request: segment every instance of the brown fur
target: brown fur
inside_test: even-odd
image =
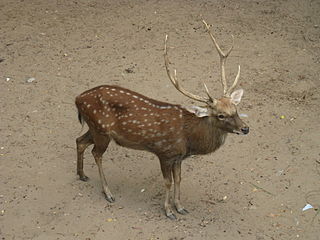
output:
[[[77,139],[77,149],[78,155],[77,168],[77,172],[81,180],[87,180],[83,170],[83,153],[89,145],[94,144],[92,152],[98,166],[104,192],[108,201],[113,202],[114,199],[108,187],[102,168],[102,155],[106,150],[110,141],[113,140],[118,144],[122,146],[134,149],[145,150],[154,153],[160,159],[161,169],[165,180],[166,190],[165,210],[168,217],[174,218],[174,215],[169,205],[169,194],[173,179],[175,186],[175,205],[178,212],[182,214],[188,213],[180,204],[181,161],[190,155],[205,154],[215,151],[224,143],[227,133],[234,130],[234,128],[240,129],[244,124],[236,120],[237,116],[235,106],[230,103],[230,99],[223,98],[218,101],[216,106],[208,107],[212,114],[205,117],[199,117],[179,105],[170,104],[154,100],[132,91],[116,86],[109,86],[105,85],[94,88],[83,93],[76,98],[76,103],[79,113],[79,120],[83,119],[87,124],[89,128],[88,132]],[[228,115],[229,121],[233,121],[229,127],[224,127],[225,123],[221,123],[215,116],[215,112],[219,113],[222,112]]]

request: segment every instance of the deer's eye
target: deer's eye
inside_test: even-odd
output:
[[[218,119],[223,120],[225,119],[225,116],[221,114],[219,114],[218,117]]]

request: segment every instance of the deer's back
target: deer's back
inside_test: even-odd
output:
[[[94,88],[83,93],[76,98],[76,104],[80,114],[86,122],[91,130],[103,135],[108,135],[120,145],[126,147],[137,149],[145,150],[156,153],[158,155],[183,155],[186,151],[186,141],[183,130],[185,110],[180,106],[154,100],[135,92],[121,87],[104,85]]]

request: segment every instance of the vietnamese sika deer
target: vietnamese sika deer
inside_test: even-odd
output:
[[[247,134],[250,128],[239,118],[236,108],[240,101],[243,93],[242,89],[234,91],[240,75],[240,65],[234,82],[228,90],[225,73],[225,63],[233,45],[226,54],[221,51],[205,20],[203,22],[220,56],[221,72],[221,79],[223,87],[223,97],[216,99],[211,97],[205,84],[206,98],[190,93],[181,87],[176,76],[176,71],[172,74],[169,68],[169,61],[167,53],[167,35],[165,39],[164,52],[165,66],[169,78],[177,90],[191,99],[204,103],[204,107],[195,106],[186,108],[178,105],[157,101],[130,90],[116,86],[103,85],[84,92],[76,98],[76,105],[78,109],[80,122],[88,125],[89,130],[76,140],[77,146],[77,173],[83,182],[88,179],[83,170],[83,155],[85,150],[89,145],[94,144],[92,153],[98,167],[103,189],[106,199],[110,202],[116,201],[109,189],[102,167],[102,155],[106,150],[111,140],[122,146],[134,149],[145,150],[153,153],[159,158],[162,172],[165,181],[166,193],[164,207],[166,216],[172,219],[176,218],[170,206],[170,188],[174,182],[174,202],[177,213],[184,214],[189,212],[180,204],[181,161],[191,155],[207,154],[215,151],[223,144],[228,133]]]

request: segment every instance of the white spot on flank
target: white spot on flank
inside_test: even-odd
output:
[[[124,93],[124,91],[122,90],[120,90],[120,93]]]
[[[102,124],[102,128],[105,128],[105,126],[106,125]]]
[[[109,125],[112,126],[116,123],[113,122]]]
[[[138,97],[139,96],[133,95],[133,97],[137,99]]]
[[[99,118],[98,123],[101,124],[101,120]]]
[[[126,125],[128,123],[124,121],[123,123],[122,121],[122,125]]]
[[[127,95],[131,95],[131,93],[127,92],[126,93]]]
[[[90,108],[91,105],[89,104],[88,103],[87,108]]]
[[[117,90],[113,88],[110,90],[114,91]]]
[[[93,114],[97,114],[95,113],[97,112],[95,108],[93,111]]]

